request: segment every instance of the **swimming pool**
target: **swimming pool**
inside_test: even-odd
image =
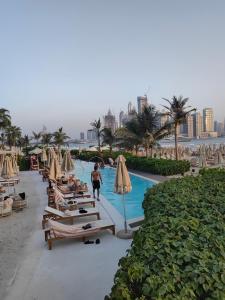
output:
[[[132,191],[125,195],[127,219],[131,219],[143,216],[142,202],[144,198],[144,196],[146,189],[152,187],[155,183],[147,179],[131,174],[130,173],[130,177],[132,186]],[[119,212],[123,217],[123,208],[121,199],[122,199],[121,195],[115,194],[113,191],[114,187],[114,183],[116,171],[114,168],[110,168],[106,167],[106,168],[100,170],[102,176],[103,182],[100,192]],[[91,184],[91,172],[93,169],[94,164],[90,162],[86,162],[77,160],[75,162],[75,171],[76,177],[85,182],[90,186]]]

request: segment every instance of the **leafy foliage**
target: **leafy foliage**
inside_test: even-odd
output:
[[[174,124],[175,134],[175,143],[176,155],[176,159],[178,159],[178,126],[186,121],[188,116],[193,112],[197,110],[195,108],[191,110],[191,107],[186,105],[189,99],[190,98],[184,98],[181,96],[178,97],[174,96],[173,96],[171,101],[165,98],[162,98],[169,103],[169,106],[162,106],[167,110],[166,115],[168,115],[172,121],[172,124]]]
[[[179,174],[183,174],[188,171],[189,171],[190,167],[190,163],[187,161],[178,161],[165,159],[147,158],[131,156],[127,158],[126,163],[126,164],[130,169],[147,172],[148,173],[166,176],[174,175]]]
[[[166,176],[178,174],[182,174],[186,172],[190,169],[190,163],[187,161],[180,161],[160,159],[150,158],[142,158],[134,156],[132,154],[125,152],[113,152],[111,153],[107,151],[103,151],[101,156],[107,164],[109,156],[115,160],[119,154],[123,154],[126,159],[126,164],[130,169],[147,172],[153,174],[161,175]],[[71,154],[76,156],[79,159],[88,161],[95,156],[98,156],[98,152],[92,152],[84,151],[79,154],[78,151],[71,150]]]
[[[143,205],[145,216],[144,223],[134,237],[133,244],[126,257],[122,258],[119,263],[119,269],[116,274],[111,294],[105,298],[113,300],[145,300],[149,299],[160,300],[225,300],[225,183],[225,170],[218,170],[208,171],[204,170],[203,174],[197,177],[188,176],[178,180],[172,180],[155,186],[146,193]]]

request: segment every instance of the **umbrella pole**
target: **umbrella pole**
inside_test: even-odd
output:
[[[123,204],[124,216],[124,223],[125,233],[127,233],[127,227],[126,212],[125,201],[124,197],[124,193],[123,192],[122,200]]]

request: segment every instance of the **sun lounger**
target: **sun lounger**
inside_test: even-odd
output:
[[[45,241],[48,242],[48,249],[51,250],[53,241],[63,239],[70,238],[77,239],[81,238],[83,241],[87,237],[91,236],[103,230],[107,230],[108,229],[112,231],[113,235],[115,235],[115,226],[112,222],[105,220],[101,220],[90,222],[88,224],[91,224],[91,228],[85,230],[85,229],[81,228],[87,224],[87,223],[83,223],[75,225],[66,225],[53,220],[48,220],[47,225],[48,228],[44,230],[45,236]]]
[[[68,197],[68,198],[66,197],[56,189],[55,188],[55,193],[54,200],[56,208],[59,209],[59,205],[67,203],[68,200],[74,199],[74,197],[72,198]],[[77,205],[82,205],[89,204],[95,207],[95,199],[91,198],[85,198],[81,197],[83,198],[75,198],[75,199]]]
[[[12,179],[6,180],[8,179],[3,180],[5,179],[0,179],[0,184],[5,187],[10,186],[14,186],[14,185],[19,183],[20,179],[18,178],[14,178],[16,179]]]
[[[54,187],[59,190],[65,197],[89,197],[91,196],[88,192],[84,190],[80,190],[80,193],[76,193],[70,190],[69,190],[67,186],[58,185]]]
[[[55,197],[56,199],[60,198],[61,199],[67,200],[72,199],[76,199],[76,198],[80,199],[84,199],[88,198],[87,199],[91,198],[91,195],[87,193],[83,194],[76,194],[72,193],[68,194],[63,194],[58,188],[54,187]]]
[[[98,210],[94,208],[89,208],[85,210],[88,212],[84,213],[81,213],[80,214],[79,209],[71,211],[67,211],[63,212],[48,206],[46,206],[45,209],[46,214],[43,215],[42,226],[43,230],[45,227],[45,225],[49,219],[60,221],[65,221],[67,220],[71,222],[72,225],[74,221],[74,219],[82,217],[92,216],[96,216],[99,221],[100,217],[100,214]]]
[[[7,200],[0,201],[0,217],[3,217],[8,216],[12,214],[12,210],[13,200],[10,198],[5,199]]]

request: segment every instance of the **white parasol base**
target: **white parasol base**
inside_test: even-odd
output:
[[[126,232],[123,228],[123,230],[118,231],[116,235],[117,235],[118,238],[123,239],[132,239],[133,237],[133,231],[131,230],[127,230]]]

